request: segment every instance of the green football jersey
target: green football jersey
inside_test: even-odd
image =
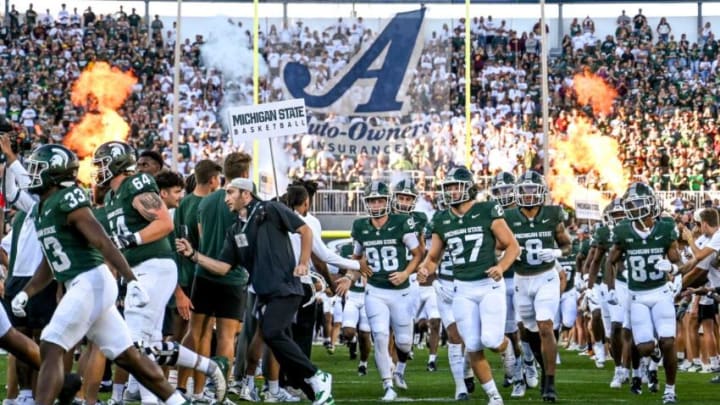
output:
[[[105,197],[105,209],[111,231],[118,235],[131,234],[139,231],[151,224],[132,205],[134,197],[145,192],[159,194],[159,189],[153,177],[144,173],[137,173],[124,179],[116,191],[110,190]],[[158,258],[174,258],[173,254],[174,250],[170,245],[167,238],[164,237],[158,240],[123,250],[124,255],[129,264],[133,267],[147,260]]]
[[[433,233],[438,235],[445,245],[445,251],[449,253],[452,263],[452,272],[455,279],[463,281],[473,281],[488,278],[486,271],[497,263],[495,252],[496,239],[491,229],[493,222],[497,219],[503,218],[504,213],[502,207],[492,200],[485,202],[475,202],[469,210],[461,217],[457,216],[449,209],[436,214],[433,218],[432,225]]]
[[[614,229],[613,236],[613,242],[621,248],[625,254],[628,273],[628,287],[630,291],[647,290],[662,287],[666,282],[666,273],[655,269],[655,262],[665,258],[671,244],[679,238],[674,222],[656,221],[649,234],[644,238],[637,232],[631,222],[625,222],[617,225]]]
[[[100,251],[90,246],[87,240],[81,232],[74,227],[69,225],[67,219],[68,214],[80,208],[91,207],[88,195],[78,187],[74,186],[59,190],[42,203],[36,204],[33,209],[33,216],[38,237],[45,257],[57,281],[64,282],[71,280],[82,273],[95,268],[104,263],[104,259]]]
[[[590,240],[590,247],[595,247],[603,250],[604,253],[600,263],[598,273],[595,282],[596,284],[603,283],[605,270],[606,270],[608,254],[612,245],[612,236],[611,230],[607,225],[603,224],[596,229]]]
[[[226,193],[224,189],[218,189],[202,199],[198,205],[197,216],[198,225],[202,228],[198,250],[205,255],[211,257],[219,257],[225,243],[227,230],[237,221],[237,215],[231,212],[224,200],[225,200]],[[195,269],[195,275],[201,277],[212,280],[218,283],[230,285],[241,286],[247,284],[249,279],[249,274],[247,270],[240,266],[235,266],[224,276],[216,275],[197,265]]]
[[[184,197],[175,211],[174,221],[175,237],[180,236],[183,229],[187,231],[186,238],[194,248],[198,249],[200,239],[198,225],[198,207],[203,198],[193,194],[189,194]],[[185,287],[190,286],[194,276],[195,270],[195,263],[184,257],[178,255],[177,258],[179,266],[178,280],[178,284]]]
[[[521,254],[518,260],[514,262],[512,268],[515,273],[522,275],[535,275],[554,268],[554,262],[544,262],[539,257],[539,252],[543,249],[554,249],[558,247],[555,238],[555,230],[566,218],[566,214],[560,206],[554,205],[542,206],[535,217],[531,219],[527,218],[518,208],[513,208],[506,211],[505,217],[521,248]]]
[[[353,223],[351,234],[354,241],[361,244],[369,265],[373,271],[373,275],[368,279],[368,283],[375,287],[389,289],[403,289],[409,287],[409,279],[397,287],[389,281],[389,275],[395,272],[404,271],[408,264],[406,252],[407,248],[403,241],[404,235],[417,232],[413,218],[405,214],[394,213],[389,215],[385,224],[379,229],[372,224],[370,218],[357,219]]]
[[[345,258],[351,259],[353,255],[353,244],[351,240],[349,243],[345,243],[341,245],[339,255]],[[349,290],[353,292],[363,293],[365,290],[365,286],[363,282],[362,276],[351,285]]]
[[[422,242],[425,237],[427,227],[429,222],[426,214],[422,212],[412,211],[409,215],[413,220],[415,224],[415,228],[417,231],[418,240]],[[408,262],[412,260],[412,252],[408,249],[406,250],[407,258]]]
[[[576,262],[577,255],[579,251],[581,242],[578,240],[574,240],[572,250],[570,254],[562,257],[557,260],[565,272],[567,276],[567,283],[565,288],[563,292],[571,291],[574,287],[574,281],[576,274],[577,269]]]
[[[110,234],[111,232],[110,225],[108,221],[107,214],[103,206],[100,207],[93,207],[92,210],[93,214],[98,221],[102,226],[104,229],[106,233]]]

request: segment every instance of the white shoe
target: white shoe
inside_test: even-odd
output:
[[[561,365],[561,361],[559,351],[556,355],[556,365]]]
[[[243,381],[240,385],[238,396],[242,400],[250,402],[260,402],[260,398],[258,394],[254,388],[252,389],[245,383]]]
[[[620,368],[616,368],[614,374],[614,376],[610,384],[610,388],[618,389],[622,387],[624,374],[624,370]]]
[[[273,394],[268,390],[265,394],[264,398],[264,402],[276,403],[285,402],[300,402],[301,398],[294,396],[287,391],[283,388],[280,388],[277,393]]]
[[[516,381],[513,386],[513,389],[511,394],[511,398],[522,398],[525,396],[526,390],[526,385],[524,381]]]
[[[677,398],[675,393],[673,392],[665,392],[663,396],[663,404],[673,404],[677,403]]]
[[[539,385],[539,381],[537,369],[534,362],[529,365],[525,362],[523,363],[524,373],[525,379],[528,387],[535,388]]]
[[[18,396],[16,400],[15,401],[15,405],[35,405],[35,401],[34,401],[33,397],[23,396]]]
[[[702,370],[702,366],[701,364],[693,363],[686,371],[691,373],[695,373],[700,371]]]
[[[604,368],[604,364],[606,360],[605,348],[603,344],[601,343],[596,343],[593,345],[593,349],[595,354],[595,364],[597,368]]]
[[[489,398],[488,405],[504,405],[504,402],[502,398],[499,393],[495,393],[492,397]]]
[[[397,398],[397,394],[392,387],[385,387],[385,392],[382,398],[381,397],[381,401],[385,402],[389,402],[393,401]]]
[[[393,372],[393,382],[396,387],[403,390],[407,390],[408,387],[403,375],[399,373],[395,372],[394,374]]]
[[[16,400],[14,399],[5,399],[2,401],[2,405],[16,405]]]
[[[691,367],[693,363],[687,359],[684,359],[683,362],[678,365],[678,370],[681,371],[685,372]]]
[[[713,368],[708,364],[703,364],[698,372],[701,374],[706,374],[713,373]]]
[[[332,395],[332,374],[318,370],[314,376],[305,380],[313,389],[316,398],[312,405],[321,405],[334,403]]]
[[[123,393],[122,399],[124,403],[131,402],[140,402],[141,398],[140,391],[138,390],[134,392],[133,392],[126,388]]]

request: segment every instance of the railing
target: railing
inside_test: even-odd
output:
[[[312,209],[313,214],[332,215],[365,215],[365,208],[362,201],[362,189],[348,191],[336,190],[318,190],[314,198]],[[666,210],[670,212],[674,212],[676,207],[675,202],[679,197],[681,202],[685,202],[693,207],[698,208],[703,207],[705,200],[712,200],[713,206],[718,207],[717,200],[720,200],[720,191],[660,191],[655,194],[661,201]],[[685,203],[681,206],[686,207]],[[679,209],[680,204],[676,205]]]

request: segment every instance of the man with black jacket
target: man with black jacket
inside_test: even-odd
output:
[[[283,369],[293,371],[293,378],[301,378],[311,386],[315,395],[314,404],[334,404],[331,392],[332,376],[316,368],[293,340],[290,333],[291,326],[304,294],[299,277],[307,275],[312,246],[312,230],[297,215],[280,202],[262,201],[254,195],[252,180],[245,178],[235,178],[228,184],[226,202],[234,212],[248,211],[246,219],[235,223],[227,233],[224,248],[217,260],[198,253],[183,239],[177,239],[178,251],[212,273],[224,274],[236,265],[241,265],[249,270],[253,287],[257,295],[255,311],[259,320],[263,340],[271,350]],[[298,233],[301,237],[301,249],[299,258],[296,262],[288,232]]]

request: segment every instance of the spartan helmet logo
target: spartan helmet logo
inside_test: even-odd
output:
[[[110,145],[110,155],[114,158],[118,157],[122,155],[123,155],[123,150],[122,145],[118,144],[114,144]]]
[[[67,165],[70,158],[64,150],[57,148],[53,148],[53,154],[49,161],[50,168],[62,168]]]

